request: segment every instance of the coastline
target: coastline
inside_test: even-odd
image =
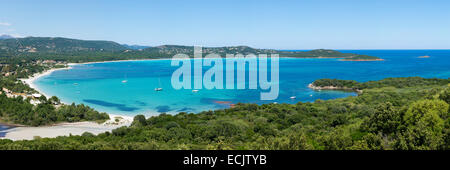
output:
[[[44,93],[40,90],[39,89],[35,84],[34,86],[34,81],[35,81],[40,78],[44,76],[45,76],[49,75],[55,71],[60,70],[67,70],[73,68],[69,66],[70,67],[58,68],[53,68],[49,70],[47,70],[41,73],[36,73],[28,78],[22,79],[18,79],[20,80],[32,88],[37,91],[41,94],[48,98],[53,97],[49,95]]]
[[[308,84],[308,88],[315,90],[341,90],[350,91],[354,91],[360,94],[361,92],[362,94],[363,90],[356,89],[344,87],[330,86],[324,86],[322,87],[318,86],[314,86],[313,83],[309,83],[311,84]]]
[[[45,71],[41,73],[37,73],[30,77],[25,79],[20,79],[21,81],[25,83],[29,86],[48,98],[53,97],[47,94],[46,94],[35,85],[34,82],[35,81],[41,77],[49,75],[55,71],[62,70],[66,70],[71,69],[73,68],[69,66],[75,65],[79,63],[68,63],[68,66],[70,67],[60,68],[55,68]],[[109,115],[111,120],[115,117],[121,117],[127,120],[133,120],[133,117],[129,116],[114,114],[109,114],[108,112],[108,116]],[[68,103],[62,102],[63,104],[68,105],[70,104]],[[80,63],[81,64],[88,64],[86,63]]]
[[[383,59],[352,59],[354,60],[350,59],[341,59],[338,61],[386,61]]]
[[[172,58],[156,58],[154,59],[135,59],[119,60],[103,61],[86,62],[82,63],[70,63],[66,64],[70,67],[70,66],[79,65],[89,64],[104,63],[120,62],[133,61],[150,61],[167,60],[172,60]],[[179,59],[182,60],[184,59]]]
[[[23,127],[12,127],[6,130],[0,131],[0,133],[4,133],[4,137],[0,137],[0,139],[9,139],[14,141],[19,140],[31,140],[38,136],[42,138],[54,138],[60,136],[81,135],[86,132],[93,133],[91,134],[97,135],[101,133],[107,132],[111,132],[112,130],[123,126],[127,126],[131,125],[131,122],[120,124],[104,124],[107,122],[100,124],[93,122],[86,121],[86,122],[63,123],[59,123],[54,125],[35,127],[21,126]]]
[[[52,138],[59,136],[80,135],[84,133],[84,132],[88,132],[96,135],[108,131],[110,132],[114,129],[124,126],[128,126],[132,123],[134,118],[130,116],[120,115],[113,114],[107,113],[109,116],[111,118],[103,123],[90,122],[92,121],[74,122],[70,123],[68,122],[64,122],[46,126],[34,127],[22,125],[12,125],[8,124],[0,123],[0,125],[10,126],[13,127],[6,130],[0,131],[1,133],[5,133],[4,137],[0,137],[0,139],[21,140],[32,140],[35,136]],[[40,73],[36,73],[30,77],[23,79],[19,79],[21,81],[48,98],[52,97],[41,90],[33,83],[38,79],[51,74],[55,71],[72,69],[71,66],[81,64],[90,64],[88,63],[68,63],[67,66],[69,67],[59,68],[53,68]],[[62,103],[67,105],[67,103],[62,102]]]
[[[95,135],[106,132],[110,132],[115,129],[124,126],[130,126],[133,121],[133,117],[119,115],[109,114],[111,120],[108,120],[103,123],[99,123],[91,121],[75,122],[63,122],[51,125],[42,126],[36,127],[20,125],[15,125],[0,123],[0,126],[5,126],[10,127],[5,129],[0,129],[0,132],[5,136],[0,136],[0,139],[21,140],[31,140],[38,136],[42,138],[54,138],[60,136],[81,135],[86,132],[91,133]]]

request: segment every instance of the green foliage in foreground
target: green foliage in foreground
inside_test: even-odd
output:
[[[59,98],[53,97],[47,100],[44,95],[39,99],[42,103],[35,106],[29,103],[29,99],[25,99],[25,100],[21,97],[13,98],[9,98],[4,94],[0,94],[0,122],[34,126],[48,125],[60,122],[67,122],[90,121],[104,121],[109,119],[109,115],[105,113],[100,113],[89,107],[82,104],[78,105],[73,104],[71,105],[62,105],[55,109],[54,103],[59,103]]]
[[[136,116],[131,127],[123,127],[95,136],[87,132],[81,136],[60,137],[51,139],[41,138],[29,141],[20,141],[0,140],[0,149],[137,149],[268,149],[301,150],[305,149],[328,150],[387,150],[391,149],[418,150],[448,150],[450,138],[449,99],[450,85],[441,83],[442,79],[422,79],[421,83],[417,78],[402,78],[398,79],[388,79],[370,83],[377,84],[374,88],[366,88],[360,96],[326,101],[318,100],[313,103],[281,104],[238,104],[235,108],[213,111],[202,112],[197,114],[189,113],[180,113],[176,115],[163,114],[146,119],[143,115]],[[400,87],[388,85],[394,81],[417,82],[413,85],[407,85]]]

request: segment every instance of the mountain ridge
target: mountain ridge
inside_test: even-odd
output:
[[[4,34],[3,34],[1,35],[0,36],[0,40],[7,39],[9,39],[16,38],[10,35]]]
[[[193,57],[194,46],[174,45],[163,45],[152,47],[134,45],[134,46],[120,44],[114,41],[94,40],[83,40],[60,37],[26,37],[24,38],[4,39],[0,40],[0,54],[26,56],[34,54],[45,55],[52,55],[71,56],[81,54],[89,56],[102,55],[115,56],[124,55],[130,59],[134,55],[140,58],[168,58],[176,54],[183,53]],[[335,50],[323,49],[319,49],[307,51],[286,51],[270,49],[259,49],[243,45],[237,46],[213,47],[203,47],[202,49],[205,54],[209,54],[213,53],[218,54],[223,57],[227,54],[241,54],[245,55],[252,54],[279,54],[280,57],[303,58],[341,58],[345,61],[364,61],[381,60],[380,58],[371,56],[348,53],[343,53]]]

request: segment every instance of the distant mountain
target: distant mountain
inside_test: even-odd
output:
[[[269,49],[257,49],[246,46],[233,46],[229,47],[206,47],[202,48],[204,56],[211,53],[219,54],[221,57],[225,57],[226,54],[241,54],[245,55],[250,54],[279,54],[280,57],[305,58],[341,58],[346,61],[361,61],[380,60],[380,58],[371,56],[355,54],[351,53],[342,53],[338,51],[333,50],[321,49],[306,51],[284,51]],[[172,56],[181,53],[186,54],[192,57],[194,48],[193,46],[167,45],[152,47],[144,49],[144,51],[154,54],[159,54],[159,56],[163,56],[167,55]]]
[[[15,37],[9,35],[3,34],[5,35],[0,35],[0,40],[7,39],[11,39]]]
[[[150,46],[146,46],[136,45],[132,45],[122,44],[123,46],[129,49],[136,50],[141,50],[147,48],[151,47]]]
[[[225,57],[225,54],[245,54],[243,55],[252,54],[266,54],[278,52],[276,50],[264,49],[257,49],[246,46],[231,46],[229,47],[203,47],[202,49],[204,54],[208,54],[213,53],[221,55],[223,57]],[[172,55],[181,53],[189,55],[193,55],[194,50],[194,46],[168,45],[164,45],[160,46],[154,47],[144,49],[144,51],[153,53],[170,54]]]
[[[17,55],[28,56],[34,54],[37,56],[48,56],[71,57],[75,56],[82,57],[96,57],[99,61],[101,57],[105,60],[132,59],[155,58],[169,58],[177,54],[183,53],[192,57],[194,52],[194,46],[168,45],[164,45],[155,47],[151,47],[135,45],[123,45],[110,41],[92,41],[63,38],[39,37],[27,37],[25,38],[4,39],[0,40],[0,54],[9,55]],[[229,47],[206,47],[202,48],[205,56],[212,53],[219,54],[222,58],[227,54],[241,54],[245,55],[250,54],[279,54],[280,57],[307,58],[340,58],[346,61],[361,61],[382,60],[377,57],[348,53],[342,53],[338,51],[322,49],[307,51],[284,51],[269,49],[258,49],[245,46],[231,46]]]
[[[79,40],[75,39],[63,38],[55,37],[57,38],[47,37],[25,37],[27,38],[7,39],[0,40],[0,49],[4,50],[8,52],[29,52],[52,53],[89,52],[99,52],[103,51],[110,52],[122,51],[127,49],[127,48],[115,42],[109,41],[101,41]]]

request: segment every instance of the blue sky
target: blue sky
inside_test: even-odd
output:
[[[39,0],[1,0],[0,5],[0,34],[27,36],[63,37],[92,40],[111,40],[121,43],[147,45],[154,46],[166,44],[214,46],[223,46],[246,45],[258,48],[287,49],[315,49],[319,48],[338,49],[450,49],[450,1],[446,0],[334,0],[275,1],[261,0],[202,0],[178,0],[144,0],[123,1],[115,0]]]

